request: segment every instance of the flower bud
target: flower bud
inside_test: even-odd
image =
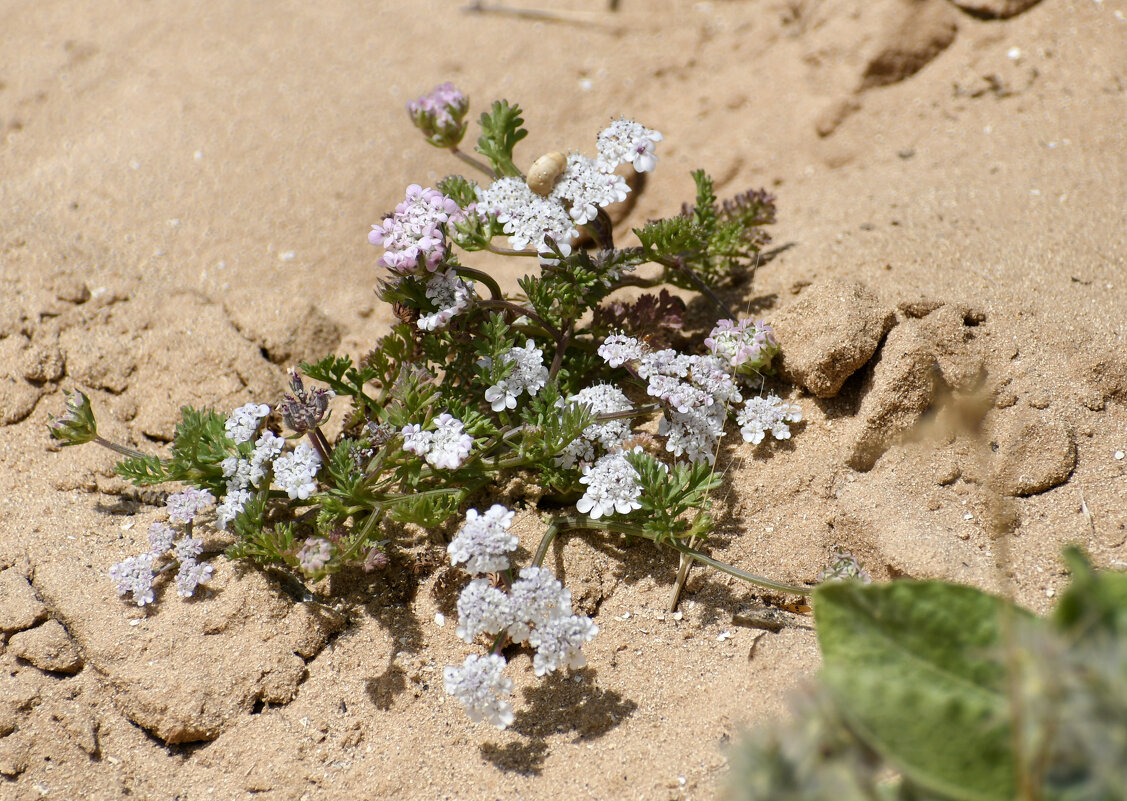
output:
[[[83,392],[77,390],[72,393],[64,390],[66,399],[64,416],[58,417],[50,416],[49,430],[52,438],[60,441],[63,446],[83,444],[95,440],[98,436],[95,419],[89,399]]]
[[[408,113],[416,127],[420,129],[429,142],[437,147],[450,148],[456,147],[461,141],[466,131],[468,123],[464,119],[469,107],[469,99],[449,82],[437,87],[429,93],[409,102],[407,106]]]
[[[317,388],[307,392],[297,371],[293,370],[290,374],[291,388],[294,394],[285,396],[280,405],[281,412],[285,425],[298,434],[303,434],[312,429],[319,427],[326,417],[329,401],[336,395],[332,390]]]

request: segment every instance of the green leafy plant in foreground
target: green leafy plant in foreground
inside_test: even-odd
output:
[[[1041,620],[1008,601],[968,587],[941,582],[898,581],[883,586],[831,581],[814,591],[815,618],[825,661],[817,689],[801,703],[791,727],[757,735],[734,753],[729,797],[743,801],[851,801],[855,799],[895,799],[925,801],[1113,801],[1127,796],[1127,575],[1095,572],[1075,548],[1064,555],[1074,577],[1050,618]]]

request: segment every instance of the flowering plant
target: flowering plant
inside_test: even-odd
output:
[[[395,522],[440,527],[499,479],[524,470],[541,491],[576,511],[552,518],[532,563],[513,577],[508,556],[517,543],[507,531],[513,513],[498,505],[481,514],[471,508],[448,551],[474,577],[459,602],[459,634],[469,641],[484,633],[496,638],[489,654],[447,671],[446,684],[475,718],[506,724],[512,713],[499,698],[507,689],[500,649],[511,641],[536,648],[536,673],[583,664],[577,648],[597,630],[589,619],[572,614],[569,595],[541,565],[549,542],[562,529],[612,530],[653,540],[734,575],[778,591],[805,592],[719,563],[692,547],[711,529],[707,495],[718,483],[711,465],[729,419],[748,442],[788,438],[802,411],[776,396],[758,394],[778,347],[769,324],[731,317],[713,290],[734,271],[751,271],[775,213],[772,196],[756,190],[720,204],[704,171],[695,172],[696,200],[675,216],[636,228],[637,246],[618,247],[607,207],[625,200],[632,190],[622,171],[652,172],[662,134],[627,119],[614,120],[596,136],[596,155],[550,154],[534,161],[526,176],[516,165],[514,148],[526,135],[519,107],[500,100],[481,116],[475,156],[462,151],[469,101],[448,83],[408,105],[409,116],[431,144],[447,149],[484,176],[480,182],[452,175],[431,188],[411,185],[393,212],[371,228],[368,241],[381,248],[380,294],[401,320],[360,360],[333,355],[291,373],[291,392],[275,409],[253,402],[227,415],[185,408],[167,459],[141,454],[99,438],[89,400],[80,393],[69,397],[67,414],[53,423],[52,434],[66,444],[96,441],[126,455],[116,471],[140,486],[184,481],[198,492],[187,527],[214,501],[214,526],[234,534],[227,556],[285,568],[314,580],[351,565],[370,570],[385,564]],[[667,287],[701,293],[716,307],[718,320],[699,353],[673,347],[686,306]],[[492,275],[461,260],[479,250],[525,259],[532,265],[516,296],[505,295]],[[115,568],[114,580],[140,604],[151,602],[155,552]],[[207,581],[196,551],[179,557],[180,571],[195,570],[181,586]],[[332,440],[324,431],[333,397],[342,425]],[[624,287],[644,292],[632,301],[610,297]],[[279,435],[285,428],[302,440],[292,447]],[[577,247],[581,228],[594,245]],[[302,374],[321,385],[307,391]]]

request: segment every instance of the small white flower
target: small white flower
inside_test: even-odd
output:
[[[250,403],[236,409],[225,423],[225,429],[228,437],[235,443],[249,442],[254,436],[257,431],[260,421],[271,413],[268,405]]]
[[[486,721],[502,730],[514,721],[512,706],[501,697],[512,693],[513,681],[502,674],[506,664],[504,658],[497,654],[479,655],[474,654],[467,657],[461,667],[448,666],[444,670],[444,684],[447,694],[457,699],[465,708],[472,722]]]
[[[509,565],[508,553],[516,549],[519,543],[517,537],[508,531],[515,513],[501,505],[495,504],[483,514],[474,509],[468,509],[465,522],[448,546],[448,552],[453,566],[465,561],[467,572],[477,575],[506,569]]]
[[[641,342],[634,338],[621,334],[612,334],[605,339],[603,344],[598,348],[597,352],[611,368],[616,368],[627,362],[639,361],[642,357],[644,350]]]
[[[520,570],[520,579],[513,583],[509,593],[511,621],[507,628],[510,638],[518,644],[530,638],[532,629],[546,624],[555,617],[565,617],[571,614],[571,594],[547,568],[527,567]]]
[[[213,568],[211,564],[199,563],[194,560],[187,560],[180,563],[176,578],[178,595],[182,597],[191,597],[198,585],[209,582],[213,574]]]
[[[424,458],[429,449],[433,434],[428,431],[423,431],[419,424],[409,424],[404,426],[401,432],[404,450],[415,454]]]
[[[708,407],[690,409],[686,414],[671,409],[659,423],[659,434],[667,437],[666,450],[677,456],[684,456],[691,461],[714,463],[717,443],[723,432],[726,410],[723,404],[715,403]]]
[[[577,463],[590,462],[595,458],[595,444],[605,451],[611,451],[620,447],[632,434],[629,421],[625,418],[593,423],[584,429],[581,435],[567,445],[557,458],[557,463],[566,468],[574,467]],[[575,395],[568,398],[568,402],[588,405],[595,414],[622,412],[632,408],[630,401],[618,388],[608,384],[597,384],[583,389]]]
[[[606,172],[612,172],[620,163],[627,162],[632,164],[636,172],[650,172],[655,168],[657,160],[653,147],[663,139],[662,133],[647,128],[631,120],[621,119],[614,122],[600,133],[597,140],[599,167]]]
[[[150,544],[150,552],[155,558],[160,556],[172,548],[175,536],[175,532],[171,527],[164,523],[152,523],[148,532],[148,537]]]
[[[627,514],[642,507],[637,499],[641,494],[641,488],[637,482],[638,474],[632,465],[628,462],[624,453],[620,451],[601,457],[593,466],[585,467],[580,482],[587,485],[587,489],[576,505],[578,511],[595,519],[616,513]]]
[[[485,398],[490,404],[493,410],[499,412],[505,409],[515,409],[517,399],[523,392],[533,397],[545,386],[549,377],[549,372],[543,363],[543,351],[536,347],[533,339],[528,339],[524,347],[515,346],[499,357],[501,364],[515,364],[509,376],[486,389]]]
[[[800,406],[787,403],[777,396],[772,394],[765,397],[752,397],[737,414],[737,421],[741,426],[741,434],[744,440],[757,445],[763,441],[766,432],[770,431],[776,440],[789,439],[791,435],[788,423],[802,421],[802,415]]]
[[[228,524],[244,510],[245,504],[251,499],[251,494],[248,490],[233,486],[229,481],[226,495],[223,502],[216,507],[216,525],[221,530],[225,530]]]
[[[569,213],[576,225],[583,225],[596,218],[599,208],[625,200],[630,190],[624,178],[611,171],[603,171],[596,161],[575,153],[568,155],[566,169],[556,182],[548,198],[562,203],[568,207]]]
[[[542,676],[563,667],[580,668],[586,664],[586,660],[580,649],[584,643],[591,640],[598,633],[598,627],[587,616],[569,615],[552,619],[532,631],[528,643],[537,650],[533,660],[534,669],[537,676]]]
[[[471,297],[471,287],[452,270],[442,273],[437,273],[430,278],[425,291],[427,296],[437,307],[436,311],[420,316],[416,324],[421,330],[432,331],[444,327],[451,319],[468,305]]]
[[[638,375],[644,379],[650,379],[655,376],[661,376],[683,378],[687,377],[692,363],[692,358],[673,349],[669,348],[661,350],[644,352],[640,359],[638,367]]]
[[[203,553],[203,543],[202,539],[191,537],[185,537],[176,542],[174,549],[174,553],[177,560],[181,562],[194,561]]]
[[[215,502],[214,496],[208,491],[190,487],[189,488],[169,496],[166,501],[166,506],[169,516],[169,522],[183,524],[191,523],[201,511]]]
[[[274,481],[293,499],[306,500],[316,489],[315,477],[321,464],[319,454],[307,443],[301,442],[292,453],[279,456],[274,463]]]
[[[284,438],[277,436],[269,431],[264,431],[256,442],[249,465],[247,477],[250,483],[257,487],[264,476],[268,465],[281,454],[285,442]]]
[[[510,247],[519,250],[532,246],[539,250],[546,235],[558,242],[566,242],[579,234],[572,220],[561,203],[541,197],[532,191],[522,179],[513,177],[500,178],[488,187],[478,187],[476,209],[483,218],[494,215],[509,238]]]
[[[426,461],[434,467],[442,469],[456,469],[461,465],[472,450],[473,437],[464,432],[463,423],[448,413],[442,413],[434,420],[436,428],[431,437],[425,456]]]
[[[153,602],[154,598],[152,588],[154,557],[153,553],[146,553],[130,557],[112,566],[109,571],[110,578],[115,582],[118,594],[123,595],[131,592],[134,600],[140,607]]]
[[[459,597],[457,604],[458,616],[457,635],[469,644],[481,633],[495,635],[506,629],[512,622],[512,612],[509,597],[501,590],[495,587],[486,579],[476,579],[464,588]]]

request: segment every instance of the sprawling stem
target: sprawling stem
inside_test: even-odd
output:
[[[618,521],[597,520],[584,515],[559,516],[552,519],[533,558],[532,565],[540,566],[553,539],[562,531],[575,530],[596,530],[611,531],[645,538],[660,544],[665,544],[687,557],[704,563],[716,569],[754,585],[778,592],[796,595],[805,595],[810,591],[806,588],[790,585],[757,575],[717,560],[690,547],[673,538],[660,539],[637,524]]]

